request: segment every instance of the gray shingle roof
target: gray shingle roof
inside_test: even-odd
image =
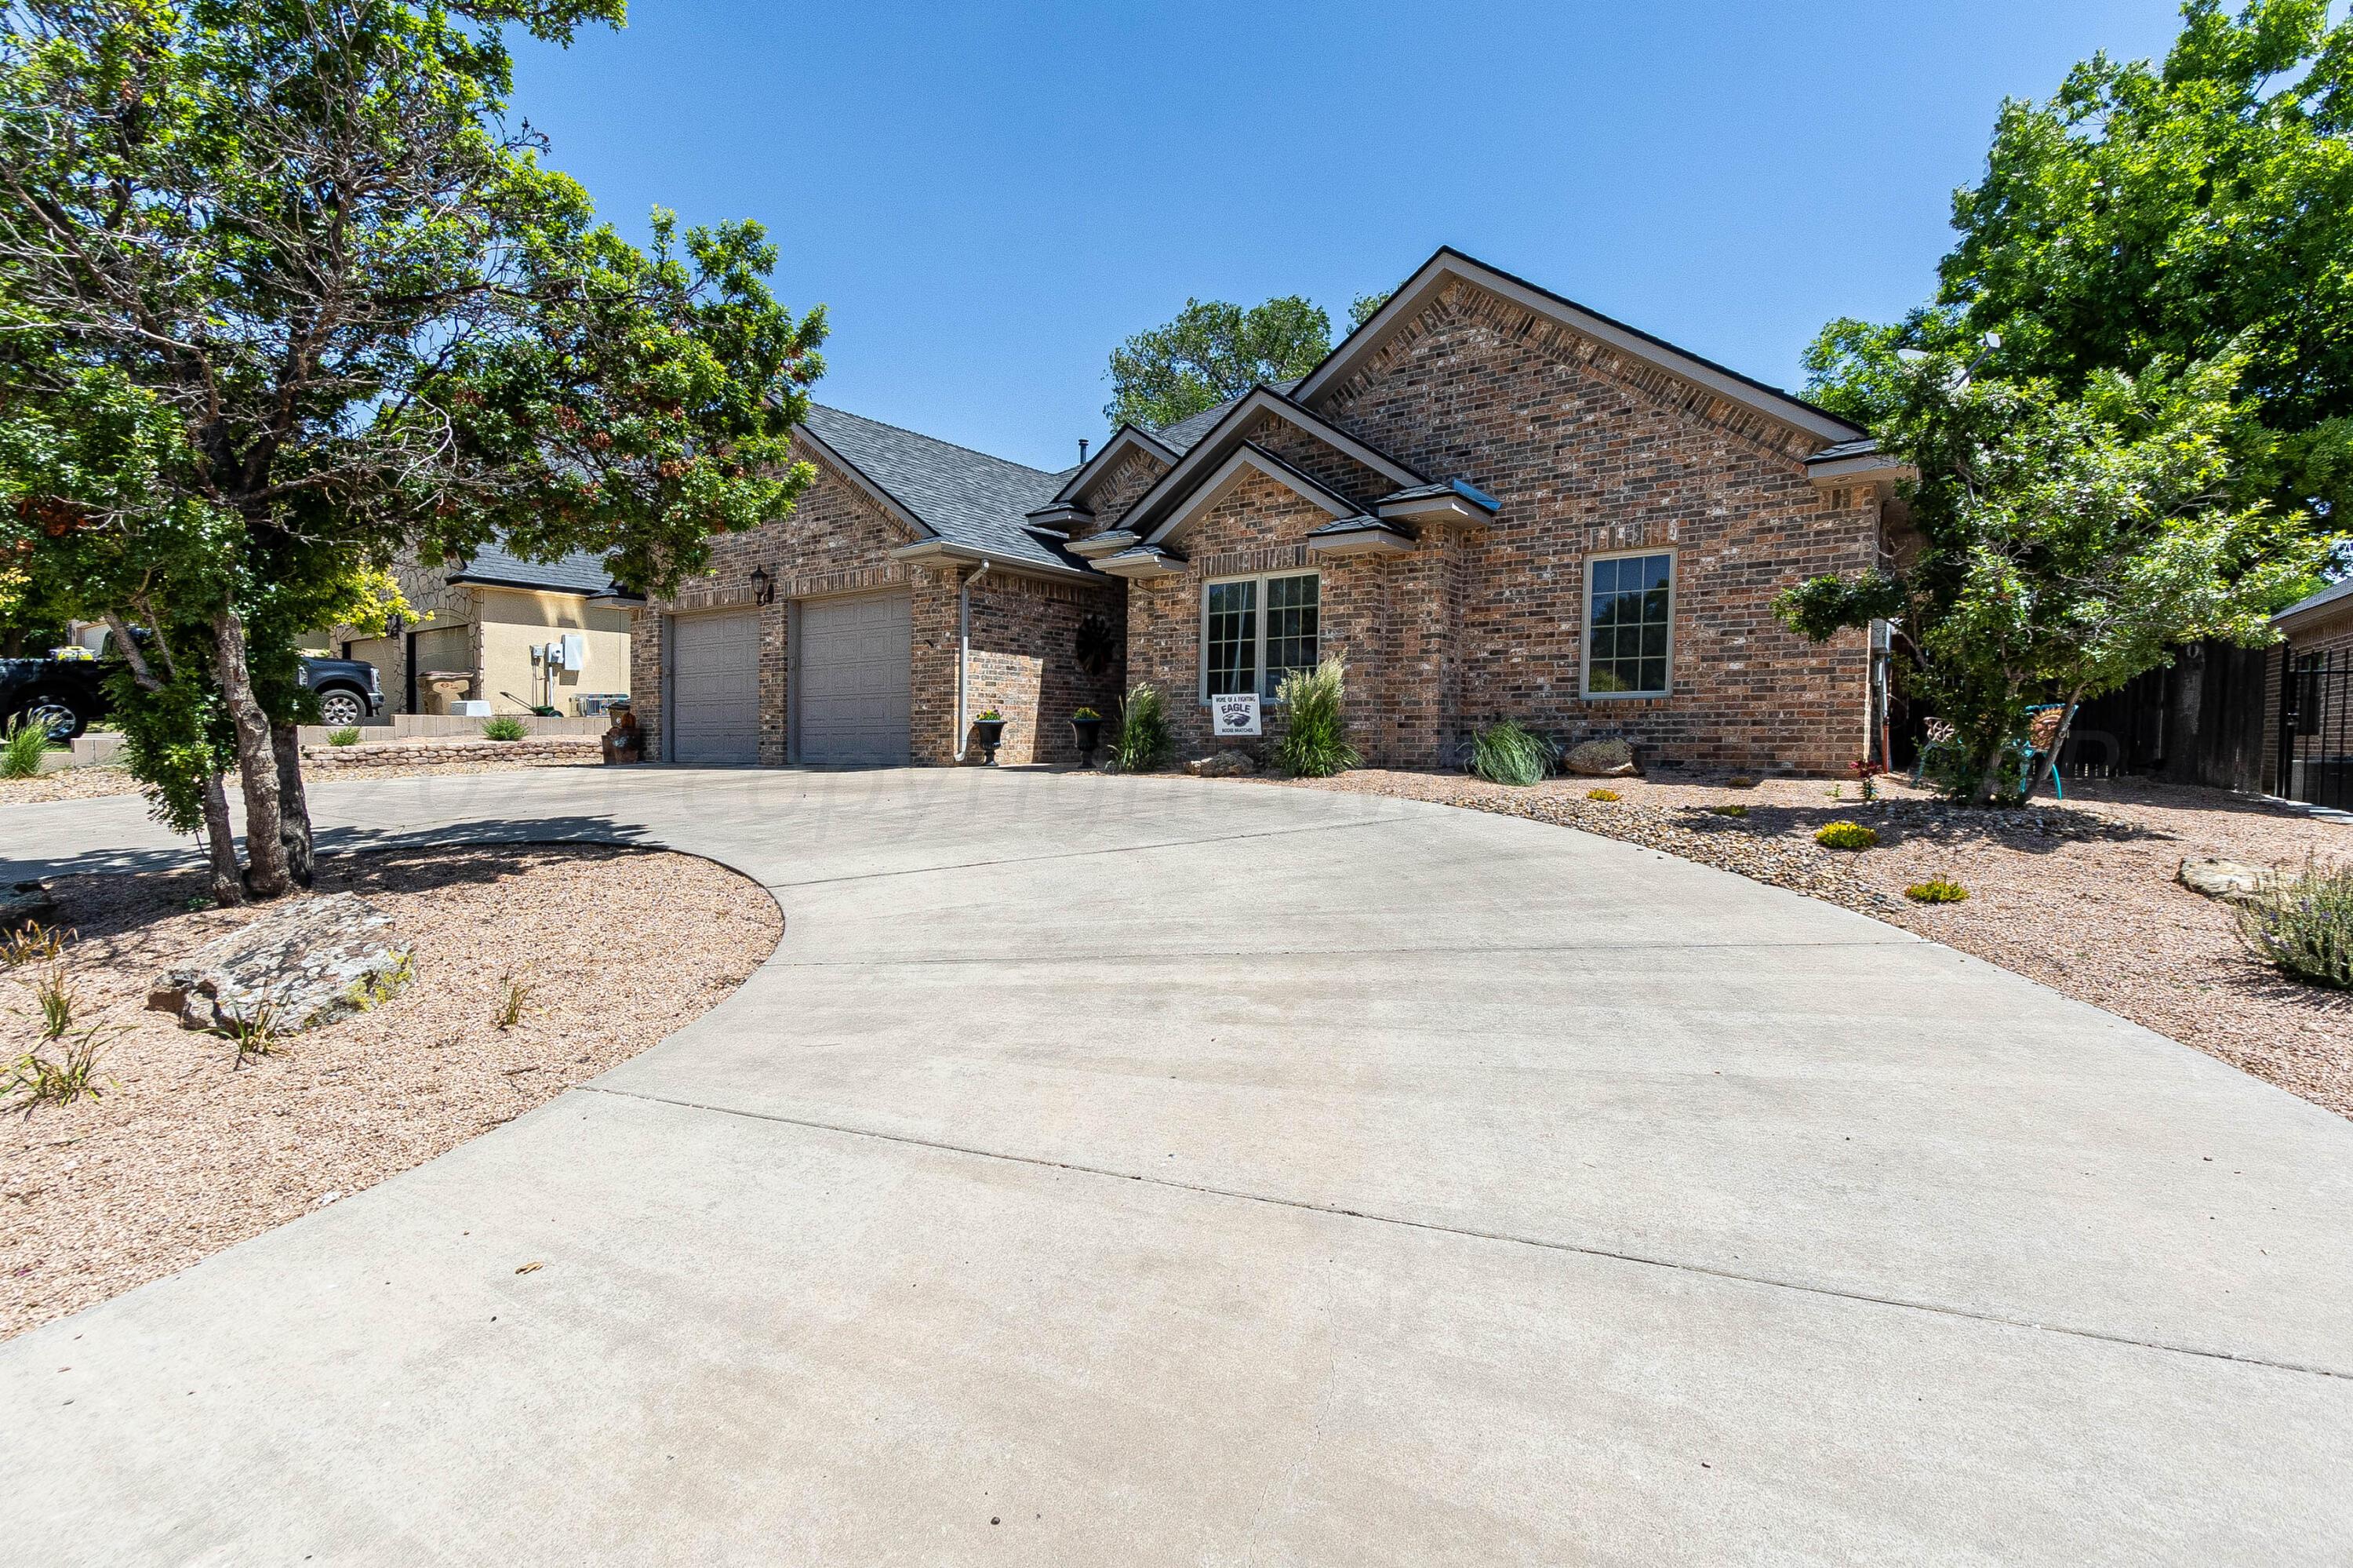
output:
[[[2278,612],[2272,618],[2275,621],[2345,599],[2353,599],[2353,575],[2327,587]]]
[[[1155,437],[1181,455],[1200,440],[1241,398],[1234,397],[1154,431]],[[1295,380],[1269,384],[1273,391],[1287,396],[1299,383]]]
[[[1824,462],[1873,453],[1879,450],[1875,439],[1864,438],[1838,443],[1826,448],[1805,460],[1809,463]]]
[[[989,551],[1003,558],[1084,569],[1082,564],[1027,526],[1025,514],[1050,503],[1070,472],[1050,473],[832,408],[811,404],[804,428],[945,540]]]
[[[447,578],[452,582],[472,582],[565,593],[595,594],[604,592],[611,584],[611,575],[598,554],[583,551],[572,552],[554,562],[533,562],[512,554],[498,545],[490,545],[480,550],[470,563],[450,568]]]

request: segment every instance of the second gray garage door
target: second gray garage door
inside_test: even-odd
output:
[[[682,763],[749,765],[758,760],[758,619],[756,610],[677,617],[671,622],[670,730],[673,760]]]
[[[798,647],[795,662],[799,761],[813,765],[903,765],[911,760],[910,699],[911,600],[906,595],[810,601],[800,608]]]

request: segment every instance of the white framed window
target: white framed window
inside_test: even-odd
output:
[[[1215,696],[1252,691],[1271,701],[1283,677],[1296,671],[1313,670],[1318,662],[1320,631],[1320,578],[1311,571],[1217,579],[1204,586],[1200,626],[1201,666],[1200,701]]]
[[[1589,697],[1662,696],[1671,694],[1674,559],[1672,551],[1649,551],[1588,557],[1587,565],[1587,614],[1583,661],[1585,694]]]

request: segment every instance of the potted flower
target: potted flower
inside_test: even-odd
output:
[[[1075,742],[1081,753],[1080,762],[1082,768],[1091,767],[1092,757],[1099,744],[1103,720],[1102,715],[1091,706],[1081,706],[1071,715],[1071,721]]]
[[[994,767],[1006,720],[994,707],[980,713],[974,721],[978,738],[984,749],[984,764]]]

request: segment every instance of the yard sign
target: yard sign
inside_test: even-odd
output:
[[[1261,698],[1256,693],[1219,694],[1211,698],[1214,735],[1219,736],[1254,736],[1261,734]]]

